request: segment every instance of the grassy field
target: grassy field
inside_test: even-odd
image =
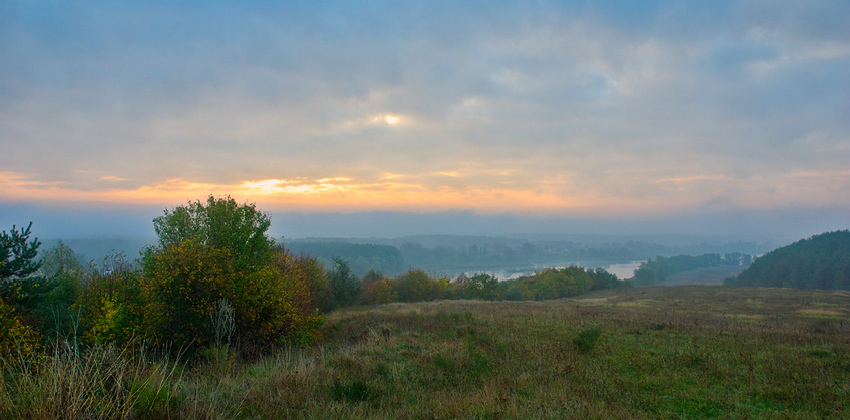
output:
[[[724,280],[729,277],[734,277],[741,273],[747,267],[741,266],[716,266],[712,267],[706,267],[677,273],[669,276],[663,284],[669,286],[700,285],[723,285]]]
[[[351,308],[329,314],[324,339],[314,347],[286,349],[274,357],[251,363],[234,362],[225,352],[209,352],[208,361],[187,366],[121,354],[91,354],[56,356],[37,373],[8,362],[4,368],[0,405],[0,418],[48,418],[50,413],[69,413],[62,405],[117,407],[118,413],[107,417],[105,409],[78,412],[94,418],[276,418],[481,419],[662,418],[817,419],[850,417],[850,294],[843,292],[808,292],[787,290],[686,286],[609,291],[566,300],[539,302],[486,302],[452,301]],[[70,382],[89,384],[84,391]],[[102,366],[110,366],[114,373],[103,373]]]

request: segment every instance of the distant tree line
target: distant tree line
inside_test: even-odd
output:
[[[850,230],[841,230],[817,235],[774,250],[757,259],[745,270],[735,277],[725,280],[725,285],[759,287],[775,287],[811,290],[850,290]]]
[[[350,243],[338,241],[327,242],[311,241],[290,241],[285,244],[292,252],[315,258],[326,267],[331,267],[334,263],[334,258],[340,258],[346,261],[351,270],[358,276],[362,276],[372,270],[390,273],[400,273],[406,269],[405,260],[400,250],[396,247],[391,245]]]
[[[671,275],[682,272],[701,268],[721,266],[749,266],[753,259],[752,255],[735,252],[722,255],[717,253],[709,253],[696,256],[688,255],[680,255],[669,257],[659,256],[642,263],[635,271],[632,279],[637,286],[648,286],[664,284]]]
[[[571,241],[559,241],[545,240],[533,242],[500,238],[439,236],[435,238],[415,238],[396,240],[383,240],[382,244],[364,243],[355,243],[340,239],[332,240],[303,239],[286,241],[286,246],[296,254],[302,253],[315,258],[327,268],[332,267],[334,256],[345,259],[354,273],[362,277],[371,270],[378,271],[390,276],[398,275],[412,267],[435,271],[448,270],[463,270],[468,272],[487,271],[502,267],[535,266],[550,264],[560,264],[566,261],[594,261],[627,262],[671,252],[672,248],[663,245],[641,241],[613,242],[587,245]],[[757,248],[756,244],[742,243],[723,245],[743,249]],[[694,249],[710,248],[718,245],[690,245]],[[427,246],[415,240],[430,242],[433,246]]]
[[[601,268],[590,270],[576,266],[561,269],[551,268],[534,274],[507,281],[500,281],[490,273],[461,274],[453,279],[446,276],[433,276],[420,269],[412,269],[395,277],[386,277],[378,272],[369,272],[362,280],[361,304],[379,304],[397,302],[408,302],[431,301],[440,299],[505,300],[515,301],[556,299],[574,296],[591,291],[627,287],[631,287],[631,282],[620,280],[614,275]]]

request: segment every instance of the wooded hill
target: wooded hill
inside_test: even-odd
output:
[[[761,287],[777,287],[810,290],[850,290],[850,231],[844,230],[820,234],[774,250],[755,260],[752,265],[737,276],[726,280],[725,285]]]

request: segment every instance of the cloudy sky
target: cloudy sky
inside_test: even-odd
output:
[[[850,225],[850,8],[848,1],[529,1],[327,2],[13,1],[0,1],[0,210],[11,220],[12,209],[166,208],[214,194],[255,202],[263,211],[308,214],[454,214],[544,219],[555,220],[683,220],[777,214],[776,224],[789,223],[805,214],[824,228],[845,229]]]

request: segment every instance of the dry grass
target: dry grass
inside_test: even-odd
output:
[[[156,374],[151,364],[137,366],[149,376],[163,378],[171,402],[145,414],[137,410],[139,399],[132,390],[124,399],[138,401],[115,413],[133,418],[345,418],[394,419],[608,418],[847,418],[850,404],[850,324],[839,318],[810,316],[812,310],[839,312],[850,306],[850,296],[838,293],[694,286],[608,291],[570,300],[538,302],[442,302],[351,308],[330,313],[326,323],[326,339],[312,348],[286,348],[278,354],[255,363],[238,363],[224,356],[196,365],[184,374]],[[21,389],[14,381],[4,383],[0,406]],[[4,418],[51,418],[47,415],[32,416],[6,409]]]
[[[2,363],[2,375],[0,381],[0,415],[4,418],[53,419],[123,419],[167,415],[170,408],[177,405],[177,388],[181,385],[182,377],[179,364],[172,362],[149,362],[141,350],[132,351],[108,345],[96,346],[84,351],[72,343],[58,342],[50,353],[34,358],[7,358]]]

